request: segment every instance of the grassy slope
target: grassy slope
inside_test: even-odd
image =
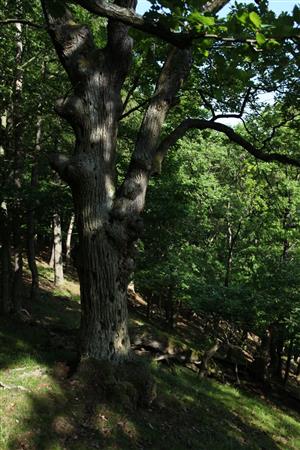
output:
[[[26,387],[26,391],[18,389],[0,389],[0,449],[57,450],[89,450],[95,448],[127,450],[141,449],[167,450],[203,449],[207,450],[230,449],[300,449],[300,424],[299,415],[291,410],[287,411],[266,399],[244,393],[230,386],[209,380],[200,381],[193,372],[180,367],[174,371],[153,366],[153,371],[158,383],[158,398],[150,409],[133,409],[130,405],[108,404],[100,399],[91,407],[86,392],[65,378],[65,366],[59,362],[71,359],[76,349],[76,337],[72,330],[79,324],[78,288],[69,281],[63,292],[50,292],[51,284],[45,278],[43,295],[34,309],[33,316],[39,320],[33,324],[18,323],[0,318],[0,381],[5,384]],[[135,328],[139,326],[141,331],[149,329],[149,324],[144,324],[142,319],[134,316],[131,321]],[[44,277],[49,275],[44,267]],[[152,330],[159,334],[160,330]],[[95,397],[94,392],[88,393]]]

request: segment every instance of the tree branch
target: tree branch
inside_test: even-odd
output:
[[[276,152],[270,153],[264,153],[243,137],[234,131],[233,129],[226,125],[208,120],[196,119],[186,119],[168,136],[162,141],[158,148],[156,153],[163,159],[169,148],[177,142],[188,130],[193,129],[203,130],[208,129],[214,130],[225,134],[229,139],[231,141],[237,144],[243,148],[254,157],[265,162],[278,162],[284,164],[289,164],[300,168],[300,160],[295,159],[285,155]]]
[[[162,69],[153,95],[145,112],[137,139],[136,144],[124,182],[119,191],[115,203],[114,213],[122,217],[141,213],[144,206],[147,187],[152,167],[154,157],[162,127],[169,109],[174,105],[174,101],[179,90],[190,71],[192,60],[190,50],[182,50],[172,47]]]
[[[171,31],[166,27],[165,27],[160,24],[148,21],[133,10],[116,5],[103,0],[69,0],[70,2],[81,6],[90,12],[99,16],[116,20],[139,30],[158,37],[171,44],[179,48],[184,48],[189,46],[192,39],[190,33],[176,33]]]
[[[232,43],[247,43],[253,45],[258,44],[255,38],[245,38],[225,37],[214,34],[193,31],[185,32],[173,32],[159,21],[155,22],[150,21],[136,13],[133,9],[122,7],[108,2],[104,0],[68,0],[69,3],[78,4],[90,12],[96,15],[116,20],[144,32],[157,37],[181,49],[188,48],[194,40],[203,39],[210,39],[223,42]],[[229,0],[213,0],[207,2],[202,8],[203,12],[214,14],[218,12],[222,7],[229,3]],[[268,37],[268,39],[275,39],[281,41],[287,39],[300,39],[299,32],[286,36],[276,36]]]
[[[229,4],[229,0],[209,0],[211,1],[207,1],[202,7],[202,11],[205,12],[212,13],[216,13],[220,11],[228,2]]]

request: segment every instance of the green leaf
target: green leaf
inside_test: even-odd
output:
[[[237,17],[236,15],[238,21],[244,25],[245,25],[249,16],[249,15],[248,11],[241,11],[237,13]]]
[[[255,12],[253,10],[251,13],[250,11],[249,17],[250,21],[254,24],[256,28],[261,28],[262,23],[261,20],[260,16]]]
[[[279,46],[280,46],[280,43],[276,40],[272,38],[268,40],[268,46],[272,47]]]
[[[213,26],[215,22],[215,21],[214,17],[205,16],[201,16],[200,22],[204,25],[207,26]]]
[[[256,40],[259,45],[263,45],[266,41],[266,39],[265,37],[262,33],[258,32],[256,34]]]
[[[190,22],[195,23],[200,23],[205,26],[213,26],[215,23],[215,18],[213,17],[203,15],[198,12],[193,12],[189,17]]]

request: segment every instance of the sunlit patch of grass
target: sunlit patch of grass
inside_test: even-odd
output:
[[[52,282],[54,281],[54,273],[52,268],[47,264],[43,262],[37,262],[37,264],[39,275],[40,277]]]
[[[72,299],[79,303],[80,301],[80,294],[75,294],[64,285],[63,287],[59,288],[54,288],[52,291],[52,295],[55,297],[63,297]]]

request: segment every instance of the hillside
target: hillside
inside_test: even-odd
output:
[[[199,379],[197,373],[181,365],[167,365],[151,362],[151,369],[157,384],[157,396],[150,406],[137,405],[125,383],[110,399],[100,387],[110,376],[109,370],[103,366],[96,375],[97,380],[83,379],[70,375],[68,364],[74,359],[76,350],[76,328],[79,324],[78,286],[74,281],[68,280],[63,291],[53,291],[48,268],[44,265],[39,268],[43,274],[42,294],[29,317],[25,314],[18,323],[2,317],[0,323],[0,391],[2,410],[0,421],[0,449],[57,450],[117,449],[121,450],[146,449],[164,450],[209,449],[300,449],[300,417],[296,402],[288,402],[284,396],[275,396],[257,387],[251,390],[243,382],[238,388],[228,383],[221,383],[214,379]],[[132,336],[152,336],[163,342],[166,335],[161,328],[155,326],[155,318],[149,323],[140,308],[132,307],[130,320]],[[168,334],[169,345],[186,347],[188,343],[197,349],[197,339],[192,339],[187,326],[186,330]],[[134,375],[139,378],[139,371]]]

